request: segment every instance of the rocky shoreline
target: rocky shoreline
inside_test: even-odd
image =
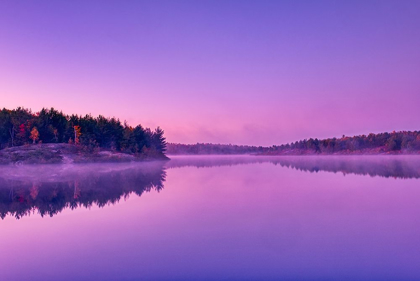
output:
[[[137,155],[105,150],[98,150],[91,151],[82,146],[61,143],[53,144],[45,144],[27,145],[8,148],[0,150],[0,164],[6,165],[9,164],[60,164],[83,163],[94,163],[117,162],[130,162],[156,160],[168,160],[169,158],[164,155],[147,155],[141,154]]]

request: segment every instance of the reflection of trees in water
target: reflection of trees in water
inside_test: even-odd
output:
[[[101,207],[119,202],[122,197],[127,198],[130,194],[134,193],[140,196],[145,192],[149,192],[153,189],[160,191],[163,187],[166,176],[166,172],[163,167],[163,163],[155,163],[148,165],[143,165],[128,167],[121,170],[115,170],[95,171],[94,167],[87,172],[81,171],[66,171],[57,177],[53,178],[35,177],[30,177],[30,179],[17,180],[6,177],[0,177],[0,215],[2,219],[9,214],[19,219],[36,211],[42,216],[48,215],[51,216],[56,215],[66,208],[74,209],[80,207],[88,208],[94,205]]]
[[[139,196],[153,189],[158,191],[162,189],[165,181],[167,168],[195,167],[199,168],[253,164],[260,163],[268,163],[311,173],[315,172],[324,171],[337,173],[399,178],[420,178],[420,157],[415,156],[274,156],[194,156],[190,157],[173,157],[171,161],[144,163],[107,165],[109,164],[76,165],[70,168],[66,165],[57,166],[7,167],[3,167],[0,173],[0,218],[10,215],[19,218],[37,211],[42,216],[48,215],[52,216],[67,208],[74,209],[80,207],[88,208],[94,205],[101,207],[119,202],[122,197],[127,198],[132,192]]]
[[[204,168],[205,167],[228,166],[261,163],[270,163],[284,167],[291,168],[302,171],[313,172],[325,171],[337,173],[375,176],[399,178],[420,178],[420,156],[211,156],[207,157],[195,156],[190,157],[186,156],[174,157],[166,165],[167,168],[192,167]]]
[[[416,156],[331,156],[325,156],[321,157],[315,156],[309,156],[305,157],[280,157],[275,161],[273,163],[286,167],[296,169],[302,171],[315,172],[324,171],[338,173],[364,175],[384,177],[401,178],[405,179],[412,178],[420,178],[420,157]]]

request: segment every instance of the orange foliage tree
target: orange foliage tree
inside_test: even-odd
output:
[[[37,143],[36,142],[39,138],[39,133],[36,127],[34,127],[31,132],[30,136],[30,140],[31,139],[33,140],[33,144]]]
[[[75,126],[74,127],[74,137],[75,141],[74,142],[75,144],[79,144],[79,139],[81,135],[81,127],[77,125]]]

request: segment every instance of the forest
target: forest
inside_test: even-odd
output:
[[[307,139],[288,144],[278,146],[274,146],[267,149],[264,154],[280,155],[289,154],[373,154],[411,154],[420,152],[420,131],[404,131],[396,132],[394,131],[390,133],[385,132],[385,133],[362,135],[350,137],[344,135],[340,138],[316,139]]]
[[[281,145],[274,145],[270,147],[224,144],[199,143],[195,144],[182,144],[166,143],[163,130],[159,127],[154,130],[144,128],[140,125],[133,127],[115,118],[107,118],[103,116],[94,117],[90,115],[81,116],[77,115],[67,115],[53,108],[49,109],[44,108],[38,112],[34,113],[27,109],[21,107],[11,110],[3,108],[0,112],[0,150],[5,148],[26,145],[44,143],[66,143],[82,147],[88,152],[93,152],[101,150],[108,150],[137,155],[146,155],[152,157],[164,156],[165,153],[172,154],[244,154],[277,155],[333,154],[411,154],[420,152],[420,131],[407,131],[362,135],[350,137],[344,135],[340,138],[315,139],[311,138]]]
[[[86,151],[93,152],[100,150],[108,150],[115,151],[137,155],[160,156],[164,155],[166,148],[166,141],[164,135],[164,131],[159,127],[154,130],[148,128],[144,128],[140,125],[133,127],[126,123],[122,124],[119,119],[113,118],[107,118],[103,116],[94,117],[90,115],[81,116],[77,115],[67,115],[53,108],[49,109],[43,108],[41,111],[34,113],[30,110],[21,107],[11,110],[3,108],[0,112],[0,149],[17,146],[44,143],[67,143],[83,147]]]
[[[407,131],[395,132],[384,133],[354,136],[353,137],[343,136],[341,138],[315,139],[311,138],[281,145],[274,145],[270,147],[223,144],[200,143],[194,144],[180,144],[168,143],[167,150],[167,154],[247,154],[270,155],[284,155],[329,154],[415,154],[420,152],[420,131]]]

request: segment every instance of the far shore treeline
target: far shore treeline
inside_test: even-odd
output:
[[[333,154],[339,154],[343,155],[348,154],[420,154],[420,131],[403,131],[397,132],[362,135],[350,137],[346,136],[340,138],[316,139],[311,138],[277,146],[275,145],[270,147],[223,144],[200,143],[194,144],[180,144],[168,143],[167,150],[167,154],[246,154],[269,155],[313,155],[322,154],[326,155]]]
[[[10,110],[3,108],[0,112],[0,149],[16,146],[37,143],[66,143],[80,145],[92,152],[99,149],[110,150],[126,153],[152,156],[160,156],[164,154],[166,149],[166,141],[163,135],[163,130],[158,127],[153,131],[148,128],[144,128],[140,125],[133,127],[125,123],[123,125],[118,118],[107,118],[103,116],[94,117],[90,115],[81,116],[77,115],[66,115],[59,111],[53,108],[49,109],[43,108],[41,111],[34,113],[27,109],[19,107],[20,108]]]

